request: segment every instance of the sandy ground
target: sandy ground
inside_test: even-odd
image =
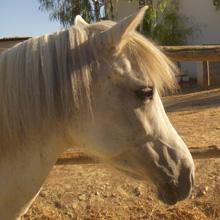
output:
[[[189,220],[220,219],[220,159],[196,160],[196,185],[190,198],[173,206],[167,206],[159,202],[155,195],[154,188],[145,182],[136,180],[126,176],[114,170],[103,164],[60,165],[54,167],[47,180],[42,190],[31,208],[25,216],[25,220],[33,219],[44,220],[61,219],[65,220],[74,219],[125,219],[136,220],[140,219],[163,220],[161,219],[170,220],[176,219]],[[209,91],[195,92],[164,98],[164,103],[169,117],[175,127],[189,147],[203,147],[214,144],[220,146],[220,89],[214,89]]]

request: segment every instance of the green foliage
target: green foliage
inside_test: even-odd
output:
[[[89,23],[92,21],[96,20],[97,21],[101,19],[108,19],[108,18],[112,19],[114,18],[113,11],[113,5],[112,0],[108,0],[102,1],[91,0],[92,4],[93,2],[94,7],[92,8],[89,0],[38,0],[40,4],[40,5],[39,9],[43,11],[47,11],[51,13],[49,15],[51,20],[58,20],[64,26],[68,26],[74,23],[74,19],[76,15],[80,15]],[[103,3],[105,6],[105,13],[106,17],[105,18],[101,18],[100,13],[100,8]]]
[[[220,0],[213,0],[213,4],[216,8],[216,10],[219,10],[220,8]]]
[[[69,26],[67,25],[73,24],[75,16],[79,14],[80,14],[89,22],[90,22],[92,18],[91,11],[91,7],[89,3],[89,1],[85,0],[82,1],[78,0],[38,0],[40,4],[40,10],[50,11],[49,12],[51,13],[49,15],[51,20],[58,20],[64,26]]]
[[[186,17],[180,15],[179,10],[179,0],[149,0],[145,1],[150,6],[143,21],[142,30],[143,34],[157,42],[162,45],[178,45],[185,44],[188,37],[193,35],[193,33],[198,30],[194,26],[189,26],[189,19]],[[113,0],[102,0],[104,1],[91,0],[91,1],[95,7],[92,8],[89,0],[38,0],[40,4],[40,9],[43,10],[48,11],[51,20],[58,20],[63,26],[67,26],[73,24],[75,16],[79,14],[89,23],[95,20],[97,21],[101,19],[114,19],[114,15]],[[100,8],[103,3],[105,7],[105,18],[100,18]],[[129,4],[137,0],[128,0]]]
[[[179,0],[158,0],[153,2],[156,4],[152,4],[146,13],[143,23],[142,30],[143,34],[147,36],[155,41],[161,45],[180,45],[185,44],[188,37],[193,35],[194,30],[192,26],[188,26],[189,22],[189,18],[180,15],[179,10]]]

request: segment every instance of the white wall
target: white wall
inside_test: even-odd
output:
[[[192,44],[220,44],[220,10],[216,10],[212,0],[180,0],[180,5],[181,13],[186,16],[190,18],[193,23],[197,25],[196,26],[200,28],[201,31],[202,32],[193,39],[189,39],[189,43]]]
[[[188,44],[220,44],[220,10],[216,10],[212,0],[180,0],[180,9],[181,13],[190,19],[192,26],[193,24],[196,28],[200,29],[201,32],[196,32],[196,35],[193,37],[188,39]],[[202,66],[201,62],[183,62],[182,66],[183,68],[183,73],[189,74],[191,78],[196,78],[196,76],[199,81],[201,81],[200,76],[201,78],[202,70],[201,72]]]

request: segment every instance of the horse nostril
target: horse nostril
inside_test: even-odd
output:
[[[178,179],[179,185],[178,183],[179,196],[179,200],[182,200],[186,198],[191,194],[192,188],[194,184],[194,169],[192,169],[188,167],[184,167]]]

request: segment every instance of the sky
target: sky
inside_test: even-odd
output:
[[[49,13],[39,10],[39,4],[38,0],[0,0],[0,38],[7,37],[39,36],[47,33],[51,33],[57,31],[62,28],[58,22],[49,20]]]

